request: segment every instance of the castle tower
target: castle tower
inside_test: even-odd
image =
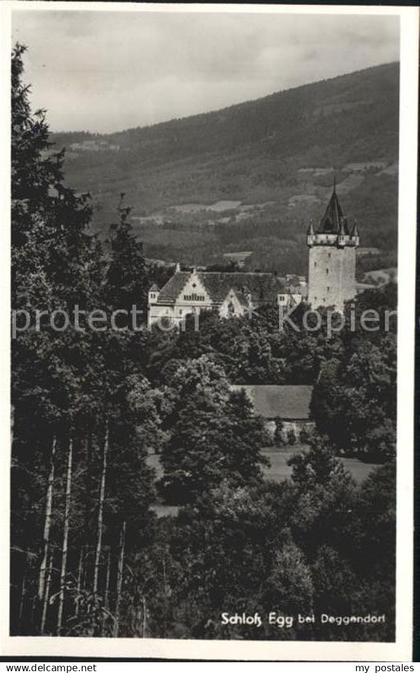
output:
[[[343,310],[345,302],[354,298],[356,294],[356,249],[359,244],[359,236],[356,222],[350,230],[347,220],[344,216],[336,192],[335,178],[332,194],[324,215],[315,230],[311,221],[307,234],[307,244],[309,248],[308,295],[308,302],[314,310],[320,306],[333,306],[338,310]]]

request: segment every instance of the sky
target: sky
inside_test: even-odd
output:
[[[45,108],[51,131],[87,131],[105,133],[146,125],[221,108],[289,88],[399,59],[399,22],[397,17],[389,16],[227,13],[78,11],[55,11],[14,10],[13,15],[13,41],[17,40],[28,47],[25,57],[25,81],[31,84],[33,109]]]

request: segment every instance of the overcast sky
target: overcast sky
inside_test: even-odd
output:
[[[13,13],[13,38],[27,45],[25,80],[32,84],[32,103],[34,108],[47,108],[51,130],[88,130],[94,132],[108,132],[145,125],[220,108],[309,82],[396,60],[399,56],[399,19],[391,16],[352,16],[256,14],[139,12],[19,11]]]

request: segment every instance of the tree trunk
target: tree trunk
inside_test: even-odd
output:
[[[117,580],[116,593],[115,616],[114,627],[114,637],[118,637],[119,633],[120,619],[120,602],[121,598],[122,586],[124,563],[125,543],[126,523],[124,520],[122,527],[120,537],[120,544],[118,564]]]
[[[90,504],[91,482],[91,433],[90,430],[84,440],[84,449],[86,464],[85,483],[84,506],[84,515],[85,523],[84,521],[85,530],[88,531],[89,529],[90,513]]]
[[[71,438],[69,442],[67,469],[65,505],[64,523],[61,567],[60,580],[60,587],[59,602],[57,622],[57,635],[61,634],[63,614],[64,602],[65,585],[67,566],[68,542],[70,510],[71,489],[72,473],[72,464],[73,444]]]
[[[85,549],[83,545],[80,550],[78,569],[77,581],[76,590],[76,599],[75,616],[78,616],[79,612],[80,602],[80,596],[82,585],[83,564]]]
[[[54,484],[55,458],[56,448],[56,436],[53,435],[50,459],[50,468],[47,487],[46,503],[44,527],[43,538],[43,557],[41,562],[39,578],[38,593],[38,599],[42,602],[45,590],[45,581],[49,551],[49,545],[52,517],[53,488]]]
[[[104,604],[107,609],[109,608],[109,593],[110,579],[111,557],[111,547],[109,547],[107,561],[106,580],[105,587]]]
[[[147,605],[145,596],[144,595],[142,599],[143,615],[142,635],[143,639],[144,638],[146,637],[147,621]]]
[[[98,583],[100,562],[102,547],[103,521],[103,511],[105,495],[105,488],[107,464],[107,459],[109,444],[109,437],[108,422],[106,426],[104,445],[102,469],[100,486],[97,529],[97,541],[94,566],[93,593],[96,596],[98,588]]]
[[[25,563],[23,575],[22,579],[21,592],[19,606],[19,610],[18,621],[19,625],[20,635],[22,635],[23,618],[26,595],[27,572],[28,564],[27,559],[25,554]]]
[[[164,587],[163,596],[163,637],[166,637],[167,625],[168,603],[169,587],[168,587],[166,571],[166,567],[165,552],[164,553],[162,561],[163,573],[163,589]]]
[[[81,585],[81,589],[89,589],[89,557],[90,553],[89,549],[89,545],[84,545],[83,568]]]
[[[51,581],[52,576],[53,564],[53,553],[51,553],[48,568],[46,582],[46,586],[43,598],[43,603],[41,621],[40,631],[41,635],[44,635],[47,615]]]

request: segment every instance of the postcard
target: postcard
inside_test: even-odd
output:
[[[418,9],[400,6],[272,5],[8,2],[2,6],[5,109],[3,170],[6,199],[3,221],[3,301],[7,310],[9,268],[11,333],[2,340],[3,524],[2,587],[3,593],[1,650],[4,655],[253,660],[411,660],[412,605],[414,292],[415,285]]]

